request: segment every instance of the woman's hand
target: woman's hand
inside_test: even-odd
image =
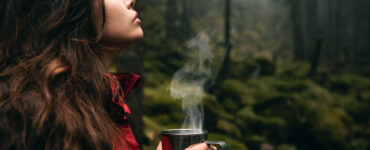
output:
[[[213,146],[207,147],[209,146],[205,143],[200,143],[192,145],[185,149],[186,150],[217,150],[217,148]]]
[[[185,149],[186,150],[217,150],[217,148],[213,146],[208,147],[208,145],[204,143],[200,143],[192,145]],[[157,150],[162,150],[162,144],[160,141],[156,149]]]
[[[162,150],[162,145],[161,141],[160,141],[156,149],[157,150]]]

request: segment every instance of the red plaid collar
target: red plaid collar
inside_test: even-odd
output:
[[[131,112],[129,108],[124,101],[128,96],[133,89],[141,86],[142,84],[142,80],[140,76],[132,73],[109,73],[107,75],[110,80],[111,87],[112,91],[112,102],[113,102],[123,108],[125,113],[127,114],[131,114]],[[126,115],[123,119],[127,119]]]

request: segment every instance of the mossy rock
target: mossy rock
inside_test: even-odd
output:
[[[223,109],[223,105],[220,102],[216,101],[204,101],[204,106],[207,111],[209,111],[210,114],[208,115],[214,116],[216,118],[221,118],[229,120],[233,120],[234,119],[234,115],[231,113]]]
[[[156,118],[156,121],[162,124],[181,124],[184,118],[184,114],[183,114],[181,105],[181,101],[176,100],[169,96],[169,91],[167,91],[167,87],[166,84],[162,84],[164,85],[158,86],[155,88],[146,88],[144,89],[144,93],[145,101],[143,101],[144,108],[147,108],[143,110],[144,114]]]
[[[237,112],[236,115],[238,118],[245,119],[253,120],[256,119],[257,116],[256,115],[254,112],[252,107],[251,106],[247,106]]]
[[[328,82],[325,86],[330,90],[334,92],[336,92],[344,94],[350,94],[354,92],[356,93],[357,92],[368,91],[370,88],[370,79],[356,75],[346,73],[348,74],[331,75],[328,80]]]
[[[217,122],[217,126],[218,130],[224,131],[225,132],[238,138],[242,138],[242,134],[240,130],[235,124],[225,120],[220,120]]]
[[[309,74],[310,70],[310,64],[306,62],[294,62],[282,67],[282,69],[280,69],[279,74],[285,76],[290,77],[294,77],[301,78],[305,77]]]
[[[326,89],[317,84],[313,82],[306,82],[307,86],[307,90],[304,91],[300,93],[296,93],[292,94],[292,98],[293,98],[299,101],[305,101],[305,100],[309,103],[310,101],[314,103],[319,102],[321,103],[321,107],[327,106],[324,104],[332,104],[336,102],[333,98],[332,94]]]
[[[259,64],[256,61],[252,60],[248,60],[246,61],[231,61],[231,64],[229,69],[227,70],[229,71],[228,76],[231,78],[240,80],[244,81],[248,79],[252,74],[255,71],[260,68]]]
[[[254,103],[256,103],[261,100],[265,99],[269,97],[274,96],[279,94],[279,91],[275,89],[270,85],[269,81],[265,79],[267,77],[263,77],[263,78],[256,80],[249,80],[245,83],[245,87],[246,87],[243,91],[245,92],[242,94],[244,99],[252,95],[254,98]],[[247,95],[247,96],[245,96],[243,95]],[[244,101],[246,100],[242,100]]]
[[[341,109],[337,108],[328,111],[320,112],[319,117],[315,125],[315,131],[317,131],[319,137],[327,137],[324,139],[326,139],[338,142],[344,142],[349,135],[349,131],[347,128],[346,122],[350,121],[350,117]]]
[[[361,97],[365,102],[370,104],[370,89],[369,91],[365,91],[361,93]]]
[[[245,121],[250,123],[257,124],[261,125],[265,127],[277,127],[281,128],[285,126],[286,124],[285,120],[283,118],[277,117],[265,116],[258,114],[257,114],[254,112],[252,107],[246,107],[237,112],[236,116],[241,118],[244,119],[245,119]]]
[[[238,80],[225,80],[217,91],[216,94],[220,100],[223,100],[227,98],[232,99],[236,101],[240,101],[242,97],[243,91],[244,87],[245,88],[243,83],[242,83]]]
[[[144,81],[145,87],[150,87],[155,88],[159,86],[163,85],[167,83],[171,80],[171,77],[162,73],[158,72],[153,72],[149,73],[146,73],[145,76],[145,83]]]
[[[302,92],[308,88],[307,84],[305,80],[293,79],[287,79],[275,77],[266,77],[261,80],[266,84],[269,85],[270,88],[279,91],[277,92],[292,93],[297,93]]]
[[[258,77],[256,78],[263,76],[269,76],[274,74],[276,69],[272,62],[269,59],[262,57],[251,60],[235,61],[231,61],[228,76],[231,78],[240,80],[244,81],[249,78],[252,77]]]
[[[279,145],[277,148],[277,150],[297,150],[297,149],[294,145],[290,145],[282,144],[284,145]]]
[[[369,150],[370,148],[370,146],[369,139],[363,138],[357,138],[350,141],[350,149],[357,150]]]
[[[343,93],[348,93],[350,90],[353,83],[353,80],[346,78],[339,78],[335,77],[333,80],[332,78],[329,84],[329,88],[331,91]]]
[[[266,76],[273,75],[275,72],[275,67],[273,63],[268,59],[263,57],[259,57],[261,58],[256,58],[255,60],[257,63],[260,69],[260,76]]]
[[[272,96],[263,100],[261,100],[254,105],[253,106],[254,110],[257,112],[261,112],[266,110],[267,109],[277,106],[281,106],[287,103],[288,100],[291,99],[289,96],[285,95],[280,95],[276,96]]]
[[[222,104],[225,110],[226,109],[228,111],[232,112],[236,112],[240,106],[240,104],[237,104],[240,102],[234,102],[236,101],[229,98],[228,98],[224,100]]]
[[[178,111],[180,110],[181,112],[181,102],[179,101],[177,101],[170,97],[169,94],[159,87],[158,88],[148,89],[150,88],[144,89],[145,99],[145,100],[143,103],[144,107],[148,109],[144,109],[144,113],[149,113],[153,115],[160,114],[168,114],[171,112]]]
[[[165,129],[164,126],[161,125],[157,123],[157,120],[154,120],[154,119],[147,116],[143,116],[144,130],[144,132],[145,136],[149,139],[147,140],[153,141],[158,140],[160,133],[161,130]]]

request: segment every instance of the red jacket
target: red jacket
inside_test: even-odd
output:
[[[113,118],[118,125],[119,128],[121,132],[121,140],[128,144],[128,149],[127,147],[123,147],[117,142],[115,142],[114,147],[115,150],[121,150],[125,149],[132,150],[140,150],[139,146],[128,123],[127,118],[131,113],[130,109],[129,108],[125,103],[124,101],[127,97],[133,88],[135,88],[141,86],[141,77],[132,73],[110,73],[112,74],[108,74],[108,78],[110,79],[112,91],[112,101],[114,106],[112,107],[117,107],[119,111],[117,116],[119,117],[117,118]]]

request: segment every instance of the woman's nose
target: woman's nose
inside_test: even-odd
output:
[[[129,9],[134,7],[135,3],[135,0],[125,0],[125,5],[128,7],[126,8],[130,8]]]

